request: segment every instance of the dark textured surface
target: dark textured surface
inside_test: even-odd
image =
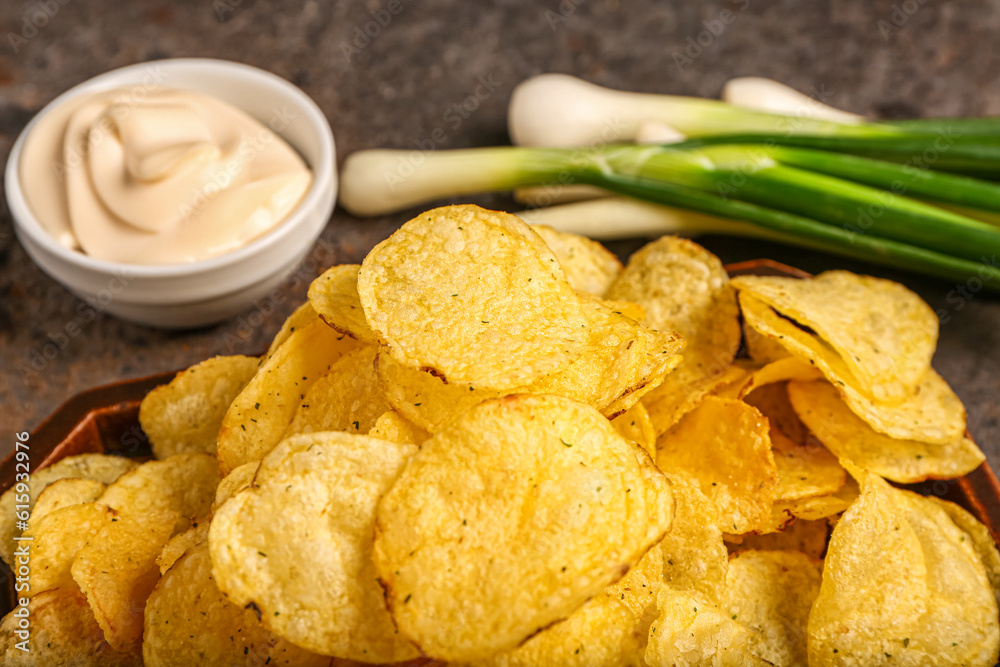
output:
[[[994,46],[1000,23],[1000,3],[919,2],[674,2],[581,0],[477,3],[402,0],[386,26],[370,23],[389,2],[280,2],[219,0],[125,3],[102,0],[6,1],[0,5],[0,153],[4,160],[15,137],[32,115],[62,90],[109,69],[163,57],[200,56],[238,60],[274,71],[304,88],[327,113],[336,135],[340,157],[366,147],[412,148],[444,133],[443,148],[506,143],[505,110],[512,86],[528,76],[546,71],[569,72],[608,86],[642,91],[717,96],[726,78],[739,75],[765,75],[824,97],[827,102],[853,111],[887,117],[1000,114],[1000,53]],[[13,235],[5,209],[0,223],[0,453],[12,448],[13,432],[32,428],[67,397],[95,385],[189,365],[210,355],[261,351],[285,317],[304,297],[308,282],[328,264],[360,260],[368,249],[408,218],[406,213],[363,222],[337,210],[313,256],[285,283],[278,300],[218,326],[188,333],[154,331],[91,312],[30,262]],[[996,468],[1000,465],[1000,299],[980,292],[962,296],[951,285],[766,243],[709,237],[701,240],[727,262],[766,256],[812,271],[847,268],[902,280],[944,315],[935,365],[969,407],[969,428]],[[475,92],[483,78],[495,89],[465,118],[453,108]],[[704,32],[700,55],[691,44],[727,9],[734,18],[717,37]],[[46,24],[27,40],[10,39],[47,8]],[[503,196],[475,200],[500,207],[516,206]],[[75,321],[80,333],[64,340],[56,334]],[[626,255],[642,242],[614,243],[613,249]],[[368,43],[352,41],[367,26],[375,35]],[[691,47],[692,60],[679,64],[676,56]]]

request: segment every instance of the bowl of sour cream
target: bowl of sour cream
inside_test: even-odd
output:
[[[13,146],[5,173],[6,194],[18,237],[28,254],[44,271],[82,299],[100,303],[103,311],[146,325],[169,328],[197,327],[233,317],[275,289],[308,253],[328,221],[337,195],[334,136],[322,111],[303,91],[274,74],[244,64],[208,59],[175,59],[142,63],[109,72],[74,87],[48,104],[27,126]]]

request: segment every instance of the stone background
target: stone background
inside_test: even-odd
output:
[[[275,0],[178,0],[155,2],[114,2],[110,0],[5,0],[0,6],[0,157],[4,160],[19,131],[41,107],[65,89],[107,70],[152,59],[192,56],[232,59],[268,69],[300,85],[325,111],[335,131],[340,159],[358,149],[374,147],[411,148],[443,128],[446,148],[506,144],[505,109],[514,84],[541,72],[567,72],[607,86],[638,91],[717,96],[728,77],[764,75],[825,97],[832,105],[882,118],[1000,114],[1000,51],[994,47],[1000,27],[1000,2],[938,2],[927,0],[802,2],[602,0],[451,2],[444,0],[399,0],[401,9],[385,26],[372,22],[389,1],[292,3]],[[31,429],[64,400],[87,387],[187,366],[211,355],[261,352],[284,318],[304,297],[309,281],[329,264],[358,261],[413,212],[360,221],[337,209],[313,255],[285,282],[278,299],[214,327],[181,333],[152,330],[99,314],[38,371],[25,370],[50,337],[78,317],[80,302],[32,264],[14,236],[8,212],[0,214],[0,454],[12,448],[13,432]],[[935,365],[969,407],[969,428],[996,468],[1000,462],[1000,299],[982,292],[963,298],[953,285],[774,244],[708,237],[700,240],[727,262],[768,256],[810,271],[845,268],[901,279],[945,315]],[[497,87],[466,119],[453,110],[476,90],[482,76]],[[702,35],[703,49],[691,46],[724,9],[735,17],[719,35]],[[503,195],[473,201],[514,210],[518,206]],[[638,239],[612,244],[624,258],[644,242]],[[33,19],[45,24],[34,32],[23,27]],[[353,41],[367,28],[374,38]]]

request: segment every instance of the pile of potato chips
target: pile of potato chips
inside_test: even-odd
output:
[[[895,283],[839,271],[808,279],[746,276],[730,280],[718,259],[688,239],[665,237],[644,247],[624,267],[598,243],[468,205],[434,209],[410,221],[356,265],[333,267],[312,284],[307,302],[289,318],[264,357],[210,358],[148,394],[139,414],[156,459],[143,463],[102,455],[72,456],[34,475],[30,521],[32,652],[18,651],[14,615],[2,621],[3,665],[335,665],[404,662],[467,665],[993,665],[1000,650],[1000,555],[989,531],[961,507],[890,485],[961,476],[985,460],[966,432],[964,407],[930,365],[937,338],[937,318],[917,296]],[[12,563],[14,523],[1,526],[3,560]],[[0,518],[13,521],[14,497],[7,492]]]

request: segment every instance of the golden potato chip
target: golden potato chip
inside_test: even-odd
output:
[[[219,483],[215,492],[214,508],[218,508],[227,500],[241,490],[251,485],[259,467],[259,462],[255,461],[239,466],[223,478]]]
[[[621,436],[635,443],[641,447],[655,460],[656,454],[656,435],[648,413],[642,403],[637,403],[610,422]]]
[[[374,559],[390,610],[400,630],[429,655],[452,661],[483,660],[500,651],[510,650],[541,629],[565,617],[622,576],[669,528],[673,505],[668,484],[644,452],[617,434],[608,421],[593,408],[563,397],[522,395],[484,402],[465,413],[451,426],[425,442],[378,506]],[[517,581],[518,596],[511,601],[511,582]]]
[[[216,450],[216,440],[225,414],[234,399],[256,374],[261,360],[256,357],[238,356],[220,356],[209,359],[178,373],[170,383],[155,388],[147,394],[140,405],[139,416],[140,425],[148,437],[156,458],[163,459],[175,454],[192,452],[214,454]]]
[[[642,321],[645,317],[645,310],[641,305],[627,301],[619,301],[600,299],[600,303],[617,314],[624,315],[638,322]]]
[[[271,357],[277,350],[296,330],[304,328],[319,317],[311,303],[307,301],[301,305],[286,319],[278,333],[274,337],[266,353],[263,358],[265,360]]]
[[[514,216],[470,206],[449,206],[429,211],[408,222],[368,254],[358,277],[358,290],[367,321],[397,361],[414,368],[428,368],[451,382],[470,383],[484,388],[505,389],[527,384],[560,370],[582,354],[587,343],[587,324],[578,299],[553,253],[530,227]]]
[[[162,577],[148,598],[144,612],[143,658],[145,667],[187,667],[191,665],[286,665],[292,667],[327,667],[331,658],[312,654],[271,633],[262,626],[253,610],[240,607],[229,601],[218,589],[214,581],[207,543],[201,543],[182,556]]]
[[[254,606],[260,613],[264,627],[299,646],[323,654],[389,664],[419,656],[417,651],[397,633],[385,605],[371,556],[376,503],[393,482],[416,447],[337,432],[300,435],[285,440],[262,460],[254,487],[236,495],[218,509],[210,528],[210,549],[217,586],[239,607]]]
[[[331,268],[314,280],[309,289],[308,295],[313,308],[324,322],[337,331],[369,345],[378,345],[378,340],[368,323],[358,293],[358,283],[359,265],[339,265]]]
[[[813,366],[794,357],[787,356],[760,367],[749,369],[746,374],[723,391],[717,392],[720,396],[747,400],[751,395],[759,396],[762,391],[789,380],[801,380],[806,381],[819,379],[823,377],[821,372]]]
[[[986,574],[999,604],[1000,602],[1000,553],[990,531],[969,512],[954,503],[931,496],[927,496],[928,500],[935,502],[941,506],[958,528],[965,532],[984,567]]]
[[[328,372],[317,380],[308,390],[285,433],[285,438],[295,434],[328,431],[341,431],[364,435],[373,427],[377,418],[392,407],[381,390],[381,384],[375,370],[375,359],[379,348],[367,345],[352,350],[333,363]]]
[[[565,273],[570,285],[576,290],[602,297],[622,270],[622,266],[617,257],[598,242],[587,237],[572,233],[558,231],[546,225],[533,225],[532,229],[539,234],[554,254]]]
[[[657,466],[668,474],[676,470],[689,474],[698,481],[701,491],[713,501],[719,512],[720,529],[737,534],[754,530],[767,521],[774,500],[778,477],[769,437],[767,420],[754,408],[739,401],[714,397],[708,397],[657,441]]]
[[[811,521],[823,519],[831,519],[845,511],[857,498],[859,494],[859,487],[852,477],[848,474],[843,485],[839,490],[832,494],[805,497],[792,500],[777,500],[772,507],[771,516],[767,524],[759,528],[755,533],[764,534],[785,530],[792,520],[797,518]]]
[[[730,386],[746,376],[746,371],[736,366],[730,366],[716,376],[702,376],[686,384],[675,379],[666,387],[661,384],[656,390],[656,395],[643,397],[643,402],[647,409],[659,437],[673,426],[685,415],[695,408],[706,396],[719,392],[722,388]]]
[[[60,479],[71,478],[90,479],[107,484],[113,482],[123,473],[139,465],[136,461],[119,456],[90,453],[66,457],[47,467],[31,471],[30,480],[17,479],[15,484],[0,496],[0,555],[7,564],[11,564],[16,544],[14,538],[23,532],[17,526],[17,521],[28,521],[38,495],[50,484]]]
[[[861,479],[861,495],[835,526],[827,553],[820,592],[810,614],[808,626],[809,665],[885,664],[891,655],[891,664],[916,665],[993,665],[1000,654],[1000,626],[997,603],[982,564],[966,534],[954,524],[942,506],[915,494],[893,488],[874,474],[864,473]]]
[[[368,434],[372,437],[400,444],[411,444],[418,445],[430,437],[430,434],[411,422],[394,410],[389,410],[378,418]]]
[[[810,330],[840,356],[866,393],[880,401],[902,400],[911,394],[930,367],[938,336],[938,322],[934,311],[918,296],[898,283],[843,271],[829,271],[810,279],[769,276],[743,276],[733,280],[737,288],[771,307],[781,315]]]
[[[934,444],[894,438],[875,431],[846,405],[834,387],[828,383],[820,381],[805,383],[793,382],[788,385],[789,397],[800,418],[823,444],[839,458],[884,477],[900,483],[912,483],[931,478],[953,478],[975,470],[986,458],[970,438],[963,436],[950,443]]]
[[[769,421],[771,433],[777,432],[796,443],[805,444],[810,440],[810,433],[808,429],[802,422],[791,404],[787,390],[787,382],[781,382],[755,386],[753,391],[741,397],[743,401],[757,408]]]
[[[719,608],[752,631],[748,643],[750,652],[776,665],[807,665],[807,624],[811,605],[819,592],[821,577],[821,563],[800,552],[794,551],[744,551],[730,560],[725,594]]]
[[[645,667],[644,654],[650,625],[654,617],[657,593],[662,586],[663,559],[661,550],[655,545],[620,581],[589,600],[568,618],[543,630],[512,651],[501,653],[478,664],[501,667],[536,667],[541,665],[588,666],[607,665]]]
[[[773,453],[778,475],[778,481],[775,493],[776,501],[787,501],[835,494],[845,485],[847,473],[839,463],[836,457],[820,444],[802,445],[792,441],[780,432],[772,430],[770,434]]]
[[[161,576],[182,556],[188,551],[201,544],[207,542],[210,523],[206,521],[194,522],[192,527],[185,531],[174,535],[164,546],[156,560]]]
[[[34,507],[31,511],[30,520],[32,525],[54,510],[77,504],[93,502],[102,494],[105,488],[105,484],[95,480],[76,478],[64,478],[47,485],[38,495]]]
[[[176,455],[161,461],[149,461],[128,472],[107,487],[97,501],[121,513],[141,517],[148,513],[175,512],[183,523],[178,529],[186,529],[187,520],[208,515],[220,479],[217,462],[211,455],[190,453]]]
[[[647,665],[661,667],[757,667],[771,664],[751,653],[751,632],[738,621],[695,593],[676,591],[664,586],[658,596],[659,615],[651,625],[645,659]]]
[[[139,652],[143,628],[143,611],[146,600],[160,576],[156,560],[164,545],[172,535],[180,517],[175,511],[121,514],[105,524],[97,535],[80,550],[71,566],[72,577],[85,595],[107,641],[116,651]]]
[[[963,436],[965,429],[965,409],[945,381],[930,368],[922,377],[916,390],[903,401],[892,405],[873,399],[863,388],[837,352],[822,340],[802,330],[786,319],[782,318],[771,308],[746,293],[740,293],[739,298],[746,325],[782,343],[789,352],[808,363],[815,364],[838,390],[851,409],[877,431],[895,438],[934,443],[952,442]]]
[[[8,613],[0,624],[0,659],[3,665],[13,667],[46,667],[57,666],[92,667],[138,667],[142,662],[139,652],[125,653],[116,651],[105,641],[103,633],[88,605],[85,596],[74,586],[67,588],[44,591],[32,597],[27,606],[30,628],[23,628],[24,618],[16,616],[14,612]]]
[[[674,519],[670,529],[658,546],[663,552],[663,573],[666,584],[676,591],[689,591],[699,594],[714,603],[718,603],[724,590],[728,565],[728,554],[719,525],[718,510],[710,499],[702,493],[696,480],[680,472],[673,471],[667,474],[674,500]]]
[[[233,401],[225,415],[218,436],[217,454],[223,474],[227,474],[240,465],[252,461],[258,461],[280,441],[310,387],[341,357],[358,346],[354,340],[335,331],[318,319],[303,328],[295,331],[262,366],[247,386]]]
[[[685,400],[689,394],[698,394],[717,383],[731,365],[742,338],[735,292],[719,259],[689,239],[665,236],[643,247],[631,257],[624,271],[608,290],[607,298],[639,303],[645,310],[644,325],[660,331],[678,331],[688,342],[681,364],[645,398],[660,436],[684,414],[676,414],[675,406],[688,404]],[[671,414],[673,423],[661,417],[664,413]]]
[[[58,588],[71,588],[75,585],[70,570],[73,560],[88,542],[97,535],[106,524],[116,518],[117,512],[106,506],[91,502],[83,504],[77,504],[55,510],[39,520],[33,520],[24,537],[30,537],[29,552],[25,559],[30,568],[28,591],[32,596],[42,591]]]
[[[812,520],[799,520],[790,521],[782,530],[764,534],[746,534],[738,536],[726,535],[727,546],[731,554],[737,554],[748,550],[763,551],[799,551],[814,559],[820,560],[825,553],[830,529],[830,525],[826,519]]]

